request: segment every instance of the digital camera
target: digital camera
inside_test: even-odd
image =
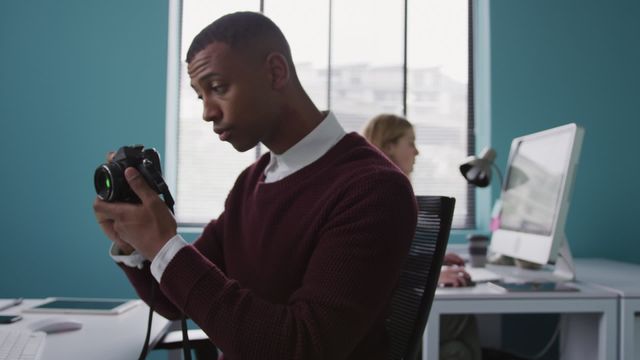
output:
[[[140,199],[130,187],[124,175],[125,168],[131,167],[136,168],[152,189],[163,196],[167,205],[171,206],[173,202],[167,186],[162,177],[160,162],[160,157],[157,151],[152,148],[144,149],[144,145],[132,145],[119,148],[110,162],[102,164],[95,170],[94,177],[94,184],[98,197],[103,200],[110,202],[117,202],[140,203]]]

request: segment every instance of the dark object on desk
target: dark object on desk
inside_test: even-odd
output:
[[[477,234],[471,234],[467,236],[469,248],[469,262],[472,267],[485,267],[487,260],[487,253],[489,242],[489,237],[485,235]]]
[[[567,291],[579,291],[579,289],[577,288],[562,282],[534,282],[536,281],[528,282],[515,282],[495,281],[491,281],[487,284],[506,292],[544,292]]]
[[[22,319],[22,316],[18,315],[0,315],[0,324],[8,324],[16,322]]]
[[[401,271],[398,286],[391,300],[391,315],[387,321],[387,326],[391,339],[390,359],[401,359],[412,360],[417,358],[421,348],[422,338],[435,292],[449,236],[455,203],[455,198],[435,196],[417,196],[418,210],[418,221],[415,235],[406,261]],[[190,342],[196,352],[196,359],[213,359],[217,358],[216,348],[202,330],[189,330],[189,336]],[[175,349],[181,347],[182,336],[179,331],[174,331],[167,334],[154,349]]]
[[[112,161],[101,165],[95,170],[94,177],[94,184],[97,195],[103,200],[110,202],[122,202],[139,203],[140,199],[138,197],[129,186],[124,176],[125,169],[128,167],[133,167],[138,170],[145,180],[155,192],[162,195],[165,202],[171,209],[174,203],[173,199],[165,182],[162,176],[159,153],[154,149],[144,149],[144,145],[135,145],[131,146],[124,146],[118,149]]]

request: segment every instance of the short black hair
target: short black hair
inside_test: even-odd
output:
[[[203,29],[193,40],[187,53],[186,59],[187,63],[191,62],[197,53],[201,51],[213,42],[221,42],[227,44],[233,49],[237,49],[250,45],[263,42],[269,39],[275,40],[283,54],[292,65],[291,55],[289,46],[283,34],[276,24],[267,17],[260,13],[254,12],[235,12],[221,17]]]

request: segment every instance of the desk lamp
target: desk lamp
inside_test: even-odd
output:
[[[494,162],[497,155],[494,149],[490,147],[485,147],[481,152],[479,157],[473,155],[468,157],[460,166],[460,172],[470,185],[471,184],[483,188],[487,187],[491,181],[491,172],[493,166],[500,178],[500,185],[502,188],[503,182],[502,174]],[[499,225],[498,215],[501,209],[501,202],[499,198],[494,205],[492,210],[490,228],[493,232]]]
[[[500,182],[502,185],[502,175],[497,167],[494,163],[496,156],[495,150],[489,147],[487,147],[482,150],[479,157],[475,156],[469,156],[464,163],[460,165],[460,172],[470,184],[483,188],[489,186],[491,179],[491,168],[494,167],[500,178]]]

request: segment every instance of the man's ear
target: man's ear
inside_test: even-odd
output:
[[[290,70],[289,65],[285,57],[281,53],[273,52],[268,55],[266,60],[266,64],[271,81],[271,85],[274,90],[282,90],[289,81],[290,77]]]

